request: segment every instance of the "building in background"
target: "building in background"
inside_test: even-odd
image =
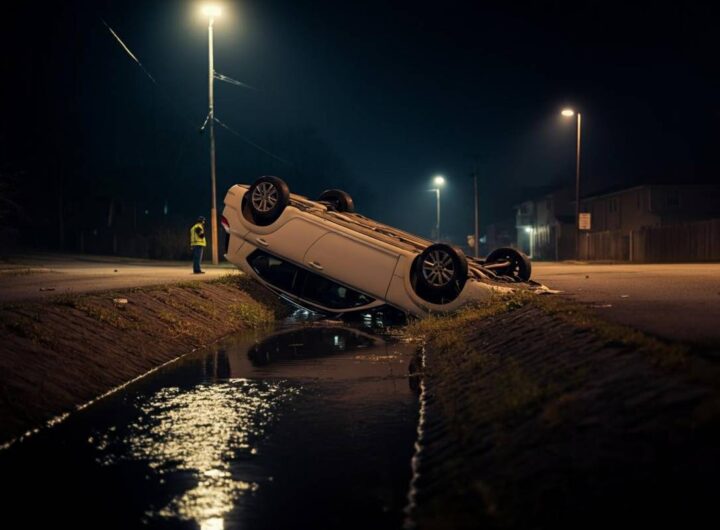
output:
[[[590,213],[591,229],[582,233],[580,240],[580,255],[583,259],[654,262],[683,261],[704,261],[720,259],[720,185],[643,185],[597,194],[581,199],[581,211]]]
[[[581,231],[579,257],[588,260],[636,261],[642,262],[697,261],[720,260],[720,185],[641,185],[599,193],[581,198],[580,213],[589,214],[589,229]],[[574,219],[574,201],[569,188],[543,194],[537,198],[522,202],[516,208],[516,224],[518,247],[536,259],[562,260],[575,258]]]
[[[565,260],[574,258],[575,243],[574,234],[574,207],[573,192],[569,187],[540,192],[535,198],[523,202],[516,206],[516,220],[515,225],[517,237],[517,247],[535,260]]]
[[[480,238],[479,254],[486,257],[489,253],[498,248],[511,247],[516,247],[516,237],[515,220],[510,218],[487,225],[484,233]]]

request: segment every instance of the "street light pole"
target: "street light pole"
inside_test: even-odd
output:
[[[214,63],[213,40],[213,27],[215,16],[219,15],[219,9],[209,7],[205,10],[209,18],[208,30],[209,58],[209,76],[208,80],[209,100],[209,106],[208,119],[210,135],[210,155],[211,177],[211,231],[212,261],[213,265],[219,264],[218,250],[217,204],[216,179],[215,135],[214,130]]]
[[[576,155],[576,228],[575,238],[576,240],[576,259],[580,260],[580,251],[579,247],[580,241],[579,212],[580,214],[580,171],[581,149],[581,113],[577,112],[577,132]]]
[[[436,232],[436,236],[439,241],[440,239],[440,188],[436,188],[437,208]]]
[[[581,113],[577,111],[577,129],[576,152],[576,179],[575,200],[576,204],[575,213],[575,241],[576,249],[575,256],[578,261],[580,258],[580,229],[579,224],[580,202],[580,174],[581,152],[581,134],[582,124]],[[571,117],[576,114],[574,110],[568,108],[561,111],[561,114],[566,117]]]
[[[477,171],[477,162],[474,167],[473,175],[474,181],[474,208],[475,212],[474,237],[474,257],[477,258],[479,257],[479,225],[478,202],[478,194]]]
[[[437,212],[436,219],[436,239],[440,241],[440,188],[444,185],[445,181],[444,177],[440,175],[434,176],[433,183],[437,186],[429,191],[436,191],[436,202],[437,206],[436,211]]]

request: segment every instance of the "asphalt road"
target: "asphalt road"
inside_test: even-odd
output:
[[[192,274],[192,262],[172,262],[101,256],[77,255],[28,255],[26,256],[14,256],[0,263],[0,302],[38,299],[59,294],[72,294],[182,282],[192,280],[208,280],[232,273],[237,273],[237,269],[228,262],[216,267],[206,264],[202,264],[206,274],[198,275]]]
[[[626,324],[660,337],[689,342],[705,346],[720,347],[720,264],[584,264],[535,262],[533,266],[533,278],[551,288],[563,291],[565,295],[589,304],[601,315],[613,321]]]

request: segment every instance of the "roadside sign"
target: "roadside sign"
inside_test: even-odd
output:
[[[591,230],[591,213],[579,213],[578,226],[579,230]]]

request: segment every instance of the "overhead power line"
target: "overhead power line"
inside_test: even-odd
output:
[[[167,95],[167,92],[155,79],[136,56],[104,19],[99,18],[114,38],[118,42],[133,61],[137,64],[153,83]],[[218,124],[247,144],[267,155],[274,159],[294,167],[293,163],[279,156],[274,154],[233,129],[216,118],[213,121]],[[214,71],[215,79],[253,90],[258,90],[256,88]],[[203,132],[208,122],[209,113],[199,131]],[[191,120],[184,115],[185,120],[192,124]]]
[[[111,27],[109,26],[105,20],[101,18],[101,20],[113,36],[127,53],[138,65],[143,71],[150,79],[153,83],[157,85],[157,82],[135,55],[131,51],[128,47]]]
[[[229,77],[219,73],[216,70],[214,73],[214,78],[221,81],[237,86],[243,87],[251,90],[258,91],[258,89],[252,86]]]
[[[228,126],[215,117],[214,119],[215,123],[216,123],[241,139],[242,141],[266,154],[274,159],[294,167],[293,163],[268,151],[259,145],[250,140]]]

